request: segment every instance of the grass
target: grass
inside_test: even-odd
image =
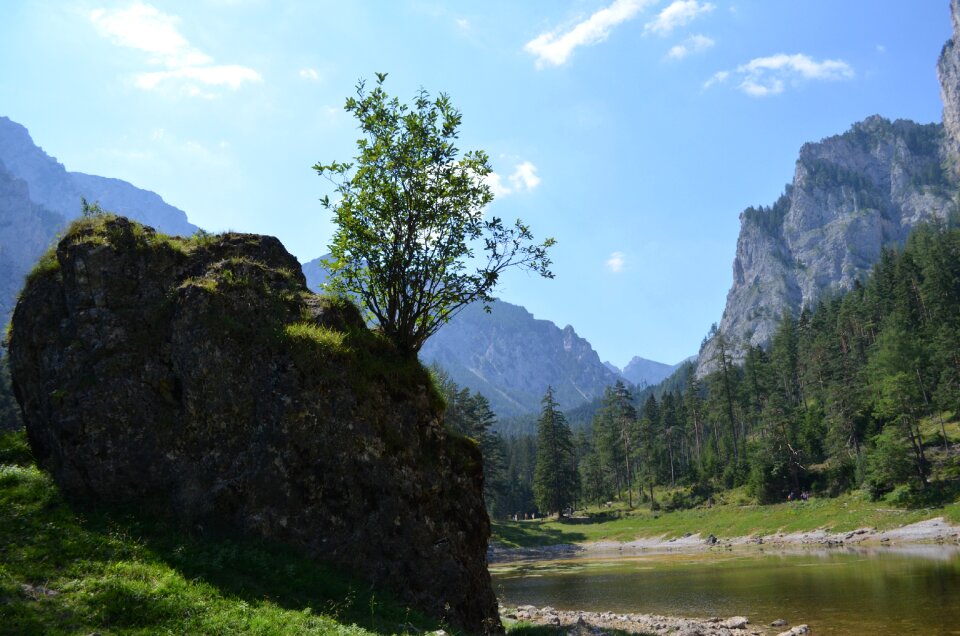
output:
[[[284,330],[286,337],[290,340],[318,355],[345,353],[345,333],[309,322],[299,322],[285,325]]]
[[[591,510],[586,519],[511,521],[495,521],[493,525],[493,539],[508,547],[538,547],[557,544],[602,541],[630,541],[634,539],[663,536],[670,538],[699,533],[703,536],[713,534],[721,538],[788,532],[809,531],[822,528],[835,532],[844,532],[863,527],[875,527],[881,530],[942,516],[952,523],[960,524],[960,501],[933,509],[897,509],[882,501],[872,501],[864,494],[858,492],[834,498],[813,498],[808,501],[766,505],[732,503],[743,498],[728,492],[729,503],[721,503],[710,508],[703,507],[686,510],[651,513],[645,506],[630,511],[623,507],[605,511]]]
[[[188,533],[163,521],[145,518],[128,510],[83,508],[65,501],[48,475],[35,467],[22,431],[0,435],[0,617],[0,634],[247,634],[338,634],[348,636],[417,632],[444,627],[395,602],[390,596],[330,566],[313,561],[285,547],[261,541]]]

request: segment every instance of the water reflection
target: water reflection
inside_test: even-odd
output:
[[[754,623],[768,623],[778,618],[812,624],[817,634],[960,634],[960,547],[925,545],[893,548],[841,548],[781,551],[743,550],[691,553],[649,554],[615,558],[591,558],[587,556],[561,560],[502,563],[491,568],[497,590],[507,604],[551,605],[557,608],[695,616],[748,615]]]

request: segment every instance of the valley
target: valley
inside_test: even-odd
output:
[[[63,15],[88,27],[102,48],[136,51],[149,73],[125,68],[108,96],[127,105],[113,137],[79,152],[80,141],[38,104],[0,115],[0,314],[6,327],[0,374],[0,634],[424,634],[768,636],[955,633],[960,618],[960,184],[960,0],[949,0],[950,35],[929,69],[943,107],[941,120],[926,124],[904,95],[923,92],[921,82],[890,90],[886,80],[916,62],[871,30],[892,19],[866,5],[782,9],[812,43],[821,31],[804,20],[829,8],[864,27],[830,58],[789,52],[790,30],[761,3],[722,7],[698,0],[595,0],[532,39],[484,11],[454,18],[451,6],[380,8],[425,38],[450,22],[461,69],[507,69],[519,55],[536,57],[510,90],[446,71],[460,93],[410,91],[401,72],[362,74],[341,109],[326,104],[343,71],[312,63],[296,42],[317,40],[296,3],[276,16],[257,3],[209,3],[193,10],[211,25],[231,11],[258,16],[299,53],[281,63],[264,53],[222,64],[205,51],[223,33],[190,31],[184,19],[144,2]],[[770,55],[712,66],[669,100],[611,75],[649,72],[647,87],[671,86],[710,55],[755,46],[745,26],[762,14],[781,40],[756,38]],[[719,218],[738,230],[722,314],[696,285],[715,274],[711,230]],[[75,171],[52,152],[146,178],[157,193],[121,179]],[[651,52],[656,45],[658,63],[598,65],[590,55],[603,49]],[[308,89],[314,104],[298,144],[321,143],[308,161],[287,127]],[[281,170],[292,158],[326,188],[305,196]],[[677,347],[675,330],[713,321],[696,352]],[[682,29],[701,20],[731,25],[727,42]],[[525,29],[541,29],[545,6],[508,8]],[[64,149],[41,148],[18,117],[31,111],[51,132],[30,124],[38,139],[64,138]],[[506,57],[488,49],[499,29],[528,43]],[[351,19],[395,36],[379,13],[341,7]],[[236,208],[182,210],[167,201],[213,201]],[[297,206],[325,216],[321,242],[300,238],[318,224]],[[612,31],[646,13],[632,39],[617,40]],[[549,98],[519,130],[507,120]],[[860,110],[816,97],[849,85],[842,94]],[[424,78],[448,62],[430,48]],[[518,130],[551,138],[538,151]],[[246,37],[252,50],[265,45],[257,25]],[[44,12],[23,7],[12,17],[27,22]],[[780,193],[752,206],[746,193]],[[663,241],[669,215],[686,215]],[[393,46],[397,60],[416,47]]]

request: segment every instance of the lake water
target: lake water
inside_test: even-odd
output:
[[[528,604],[569,610],[629,612],[698,617],[746,615],[753,624],[765,625],[781,617],[792,625],[807,623],[816,635],[929,634],[960,634],[960,548],[953,546],[918,546],[907,548],[797,550],[790,552],[765,552],[757,549],[689,554],[667,553],[611,558],[582,557],[550,561],[521,561],[491,565],[494,587],[504,605]]]

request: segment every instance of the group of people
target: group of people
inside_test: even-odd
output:
[[[794,490],[790,492],[787,497],[787,501],[789,502],[797,500],[806,501],[809,499],[809,494],[806,490],[802,490],[798,498],[795,494]]]

